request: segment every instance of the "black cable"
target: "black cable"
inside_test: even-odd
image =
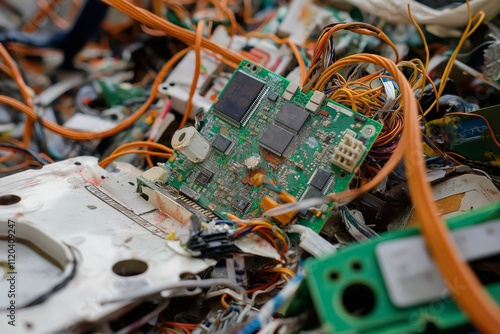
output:
[[[12,149],[26,153],[33,157],[35,160],[43,165],[47,165],[51,163],[51,162],[38,155],[36,152],[30,149],[24,148],[10,143],[4,142],[0,142],[0,148],[5,148]]]
[[[73,265],[71,273],[62,281],[52,288],[51,290],[32,301],[26,305],[21,308],[25,308],[41,304],[42,303],[55,293],[63,288],[76,276],[77,262],[75,254],[72,248],[70,246],[69,249],[71,252],[73,256],[73,261],[72,265]]]

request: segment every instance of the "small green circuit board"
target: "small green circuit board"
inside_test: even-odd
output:
[[[245,219],[262,215],[260,203],[265,194],[277,199],[277,195],[268,189],[253,187],[252,176],[256,173],[264,173],[280,187],[299,199],[317,197],[328,193],[345,191],[354,175],[355,168],[361,164],[382,128],[381,124],[328,99],[321,99],[322,94],[318,92],[303,93],[286,79],[266,69],[244,60],[219,95],[218,101],[206,112],[198,130],[211,146],[209,155],[204,161],[197,163],[192,162],[180,152],[176,152],[175,158],[166,163],[167,178],[166,182],[203,207],[210,210],[222,218],[227,218],[226,212]],[[341,168],[331,162],[332,157],[347,135],[349,143],[356,142],[360,148],[359,157],[351,168]],[[319,232],[328,218],[327,214],[317,215],[306,210],[297,214],[297,222]],[[311,104],[313,99],[318,105]]]

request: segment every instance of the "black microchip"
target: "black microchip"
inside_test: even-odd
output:
[[[323,169],[318,169],[316,173],[315,173],[310,181],[310,186],[314,187],[320,191],[323,191],[328,182],[332,175],[332,173],[327,171]]]
[[[358,140],[361,141],[365,146],[368,140],[367,138],[363,137],[359,137]]]
[[[232,206],[232,207],[240,212],[244,212],[249,205],[250,203],[250,201],[246,198],[242,196],[240,196],[235,200],[233,201]]]
[[[309,113],[303,109],[300,108],[290,103],[285,103],[277,114],[276,119],[277,122],[297,132],[300,130],[308,118],[309,117]]]
[[[232,141],[223,135],[219,134],[217,134],[211,144],[212,147],[219,151],[223,153],[226,153],[231,145]]]
[[[230,82],[226,86],[223,92],[213,107],[216,112],[222,117],[238,126],[241,126],[248,111],[261,92],[265,85],[266,84],[238,70],[233,76]]]
[[[276,102],[279,96],[278,94],[274,92],[270,92],[267,96],[268,99],[274,102]]]
[[[314,188],[310,187],[309,187],[303,195],[301,200],[303,200],[311,198],[317,198],[322,196],[321,192]],[[306,217],[310,211],[306,208],[299,211],[299,215],[302,217]]]
[[[359,122],[360,123],[364,123],[366,122],[366,118],[358,114],[355,114],[354,116],[355,120]]]
[[[288,146],[292,140],[294,136],[292,133],[279,127],[274,124],[270,124],[268,128],[262,135],[259,139],[260,145],[274,153],[280,156],[282,156]]]
[[[324,140],[324,141],[326,144],[331,143],[329,142],[333,139],[332,138],[331,136],[327,136]]]
[[[196,180],[196,181],[204,185],[208,185],[212,179],[214,175],[214,173],[207,169],[204,169],[197,175]]]

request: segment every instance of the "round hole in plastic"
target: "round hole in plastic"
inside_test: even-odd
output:
[[[345,288],[342,294],[342,304],[348,314],[355,317],[360,317],[368,315],[374,308],[376,304],[376,300],[375,295],[373,291],[370,287],[365,284],[361,283],[354,283]]]
[[[6,195],[0,196],[0,206],[6,206],[15,204],[21,201],[21,197],[12,194],[8,194]]]
[[[127,277],[139,275],[145,272],[148,268],[147,263],[141,260],[135,259],[128,259],[117,262],[112,269],[114,273],[118,275],[123,277]]]

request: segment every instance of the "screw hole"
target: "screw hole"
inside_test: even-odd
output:
[[[147,263],[141,260],[131,259],[120,261],[114,265],[112,269],[114,273],[118,275],[123,277],[127,277],[139,275],[145,272],[148,268]]]
[[[6,195],[0,196],[0,206],[6,206],[15,204],[21,201],[21,197],[11,194]]]
[[[329,278],[333,281],[339,280],[340,276],[339,272],[338,272],[334,270],[329,273]]]
[[[352,263],[351,268],[355,271],[360,271],[362,268],[362,264],[360,262],[356,261]]]
[[[375,295],[372,289],[366,285],[361,283],[356,283],[349,286],[343,291],[342,298],[342,303],[347,313],[352,316],[357,317],[361,317],[369,314],[374,309],[376,300]]]

